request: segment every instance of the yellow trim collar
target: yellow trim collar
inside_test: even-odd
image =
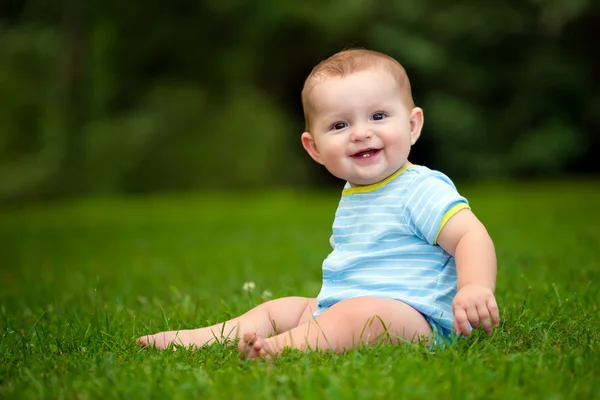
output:
[[[407,169],[416,165],[409,164],[404,166],[394,173],[383,180],[379,182],[369,185],[359,186],[347,188],[343,189],[342,196],[360,193],[366,193],[375,191],[386,185],[391,181],[401,174]]]

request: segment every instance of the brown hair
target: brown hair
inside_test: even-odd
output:
[[[393,58],[377,51],[362,49],[351,49],[341,51],[322,61],[317,65],[313,69],[305,81],[302,93],[302,102],[304,113],[306,126],[306,130],[309,131],[310,120],[309,115],[310,104],[309,100],[310,94],[315,85],[330,77],[342,77],[349,74],[366,70],[375,67],[382,68],[391,74],[397,82],[399,90],[403,92],[403,97],[408,107],[414,107],[409,80],[405,70],[400,63]]]

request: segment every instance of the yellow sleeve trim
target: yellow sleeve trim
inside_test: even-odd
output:
[[[437,244],[437,240],[440,233],[443,228],[450,218],[454,216],[457,212],[463,209],[470,209],[470,207],[465,203],[459,203],[454,206],[449,210],[447,211],[443,217],[439,228],[437,232],[434,240],[434,244]]]

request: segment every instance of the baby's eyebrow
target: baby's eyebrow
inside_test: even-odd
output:
[[[345,113],[336,112],[333,112],[329,113],[324,113],[322,117],[325,120],[329,120],[334,121],[347,119],[347,114]]]

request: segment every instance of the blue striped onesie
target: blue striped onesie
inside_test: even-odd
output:
[[[452,302],[457,290],[457,278],[455,261],[453,257],[436,244],[438,234],[448,219],[460,210],[469,207],[466,199],[459,195],[452,181],[443,174],[425,167],[411,165],[400,170],[381,182],[371,185],[352,188],[346,183],[335,217],[331,242],[333,250],[323,262],[323,285],[317,298],[318,306],[315,317],[331,306],[344,299],[362,296],[397,299],[411,306],[420,312],[431,326],[435,337],[441,336],[448,339],[454,331],[453,322]]]

